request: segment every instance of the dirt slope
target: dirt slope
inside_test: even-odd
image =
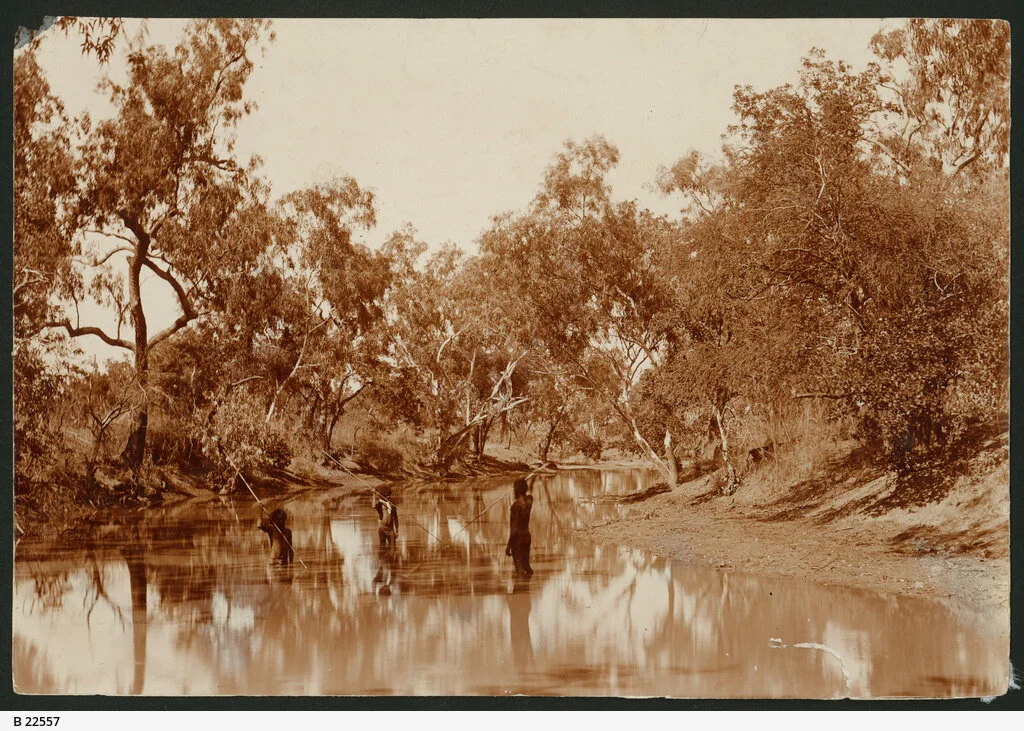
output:
[[[900,484],[865,464],[854,450],[835,457],[808,479],[775,487],[766,474],[750,473],[736,495],[727,498],[715,492],[713,479],[707,476],[630,507],[624,519],[614,520],[579,531],[590,539],[637,546],[659,555],[749,573],[784,576],[943,599],[989,615],[1009,617],[1009,491],[1008,434],[985,437],[970,459]]]

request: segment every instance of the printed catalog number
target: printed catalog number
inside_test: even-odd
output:
[[[16,727],[57,727],[59,720],[59,716],[38,716],[40,717],[30,716],[24,717],[15,716],[13,719],[13,725]]]

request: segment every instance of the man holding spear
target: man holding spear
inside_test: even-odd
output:
[[[399,528],[399,521],[397,508],[391,500],[391,487],[385,484],[380,491],[373,489],[373,509],[377,512],[379,520],[378,525],[378,533],[381,549],[394,549]]]

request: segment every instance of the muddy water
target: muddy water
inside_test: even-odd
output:
[[[266,536],[255,528],[257,513],[251,500],[193,502],[152,510],[97,528],[85,549],[21,541],[17,548],[13,618],[13,676],[19,693],[205,695],[438,694],[531,694],[712,697],[858,697],[991,695],[1006,689],[1008,645],[981,619],[935,602],[692,567],[631,549],[595,545],[573,536],[571,528],[615,519],[622,506],[587,500],[592,496],[641,490],[654,480],[646,470],[567,471],[537,480],[532,521],[534,577],[527,582],[511,580],[511,560],[504,556],[511,481],[503,479],[395,490],[402,521],[397,559],[383,562],[376,551],[376,519],[367,496],[311,491],[285,501],[297,557],[307,565],[275,570],[266,566]]]

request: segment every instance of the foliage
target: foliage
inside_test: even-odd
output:
[[[12,361],[12,372],[15,394],[13,414],[14,488],[17,494],[30,492],[36,487],[53,479],[55,470],[59,472],[65,462],[63,455],[65,451],[62,421],[53,418],[59,409],[40,408],[41,404],[57,405],[67,400],[73,389],[74,368],[62,363],[54,365],[45,344],[24,340],[16,343]]]
[[[726,417],[731,400],[742,395],[744,413],[775,404],[787,394],[840,400],[859,418],[861,435],[879,446],[878,459],[901,471],[952,446],[967,424],[996,408],[1005,378],[1007,203],[999,171],[969,187],[955,184],[938,165],[892,168],[889,141],[877,132],[877,119],[892,108],[881,95],[891,81],[876,64],[860,73],[815,51],[805,62],[798,83],[762,92],[738,86],[734,108],[740,120],[719,164],[692,153],[659,174],[662,191],[683,194],[687,200],[687,252],[672,261],[678,285],[671,346],[664,366],[648,375],[637,397],[643,430],[652,435],[667,425],[683,434],[679,418],[706,403],[728,461]],[[922,29],[913,24],[888,39],[889,54],[910,53],[901,43]],[[955,63],[947,57],[942,83],[954,83]],[[945,153],[924,143],[914,153],[919,158]],[[956,153],[981,156],[983,152],[970,141]]]
[[[77,252],[73,237],[76,220],[74,213],[75,181],[67,117],[62,104],[54,97],[33,52],[26,52],[16,57],[14,67],[14,170],[15,174],[14,225],[15,229],[13,299],[15,336],[22,339],[33,336],[51,316],[54,308],[54,298],[68,295],[76,283],[70,259]]]
[[[131,42],[128,49],[128,81],[123,86],[107,78],[102,85],[116,110],[115,117],[94,123],[85,115],[78,121],[76,132],[82,139],[75,168],[76,208],[79,237],[88,234],[90,260],[79,259],[78,285],[67,295],[78,314],[77,302],[88,297],[115,311],[116,333],[58,317],[45,324],[63,329],[71,337],[93,335],[132,354],[141,387],[148,387],[149,351],[187,326],[224,292],[225,280],[249,272],[271,237],[261,213],[260,186],[233,158],[233,128],[254,107],[242,98],[243,87],[254,66],[249,54],[268,29],[264,21],[203,20],[192,23],[173,52],[157,45],[143,47],[141,38]],[[163,280],[176,296],[181,315],[165,330],[149,335],[140,279],[144,269]],[[136,412],[136,427],[124,452],[130,463],[138,469],[144,458],[148,415],[148,398]],[[123,253],[128,287],[127,294],[111,267]],[[120,336],[126,320],[131,322],[132,339]]]
[[[597,461],[608,444],[644,454],[673,484],[677,454],[718,448],[725,460],[721,489],[737,489],[743,452],[775,439],[809,398],[834,425],[851,421],[885,467],[905,472],[953,455],[972,426],[1007,407],[1009,235],[1008,128],[1008,26],[997,21],[914,20],[874,37],[878,61],[860,71],[813,48],[793,83],[766,90],[735,88],[735,119],[719,157],[690,151],[657,171],[656,188],[683,201],[675,221],[613,196],[609,181],[621,155],[603,136],[567,142],[552,158],[534,198],[520,210],[497,214],[479,240],[479,256],[421,241],[410,224],[373,250],[360,237],[377,222],[374,193],[345,176],[270,199],[256,159],[239,161],[234,149],[235,128],[255,107],[243,94],[261,46],[274,37],[267,22],[248,20],[195,20],[174,48],[147,44],[145,32],[129,39],[119,19],[67,19],[58,25],[83,35],[83,52],[106,64],[125,53],[127,80],[101,82],[114,111],[110,119],[70,118],[53,94],[30,46],[15,59],[15,237],[13,278],[16,477],[19,493],[68,477],[64,425],[84,444],[86,472],[122,453],[138,475],[152,462],[178,461],[213,469],[224,482],[241,472],[285,467],[294,454],[330,448],[336,425],[356,411],[371,433],[351,437],[364,467],[390,473],[422,461],[443,474],[459,459],[482,458],[490,437],[514,432],[543,459],[558,445]],[[127,357],[101,370],[75,371],[67,337],[98,337]],[[166,330],[150,333],[143,273],[175,296],[178,316]],[[113,330],[78,320],[87,300],[113,315]],[[62,402],[50,413],[35,404]]]
[[[1009,153],[1010,104],[1009,90],[1010,68],[1010,25],[1004,20],[948,19],[913,19],[893,30],[876,34],[871,41],[877,56],[892,65],[900,61],[909,71],[905,79],[888,83],[885,88],[893,98],[891,108],[902,119],[897,134],[891,134],[885,152],[903,150],[902,163],[909,162],[912,145],[924,147],[924,158],[940,163],[946,171],[955,174],[972,169],[1005,167]]]
[[[63,16],[56,19],[54,26],[66,36],[74,32],[81,36],[81,49],[84,56],[93,55],[102,63],[107,63],[116,49],[118,38],[125,35],[124,19],[112,17],[89,17]],[[38,46],[42,36],[30,30],[31,36],[31,46],[34,48]]]
[[[356,460],[364,470],[381,474],[395,474],[403,468],[405,462],[402,451],[378,434],[373,436],[361,438],[356,447]]]
[[[581,381],[614,410],[637,438],[647,455],[668,475],[666,463],[636,429],[629,396],[644,369],[660,361],[669,331],[664,316],[671,304],[671,288],[659,266],[660,259],[676,242],[674,226],[629,202],[613,203],[605,177],[618,161],[619,151],[600,136],[580,144],[569,140],[550,165],[540,191],[527,213],[498,217],[481,239],[482,264],[505,302],[515,304],[509,318],[547,358]]]
[[[565,445],[567,450],[572,453],[579,453],[589,460],[595,462],[600,461],[603,450],[603,444],[600,438],[593,436],[582,431],[576,431],[570,436]]]
[[[388,297],[391,340],[389,359],[394,369],[386,394],[394,415],[407,423],[425,430],[431,439],[434,468],[445,472],[453,461],[462,456],[472,438],[476,440],[478,458],[482,453],[490,427],[496,420],[525,403],[516,369],[525,354],[494,313],[501,310],[487,293],[481,270],[464,264],[462,252],[448,245],[429,258],[421,270],[413,270],[411,263],[427,246],[415,241],[413,230],[397,231],[385,246],[406,274]]]
[[[238,389],[227,397],[200,433],[203,453],[227,483],[238,470],[244,474],[272,469],[283,469],[291,462],[292,451],[286,436],[275,425],[268,425],[261,416],[262,410],[254,407],[252,395]]]

